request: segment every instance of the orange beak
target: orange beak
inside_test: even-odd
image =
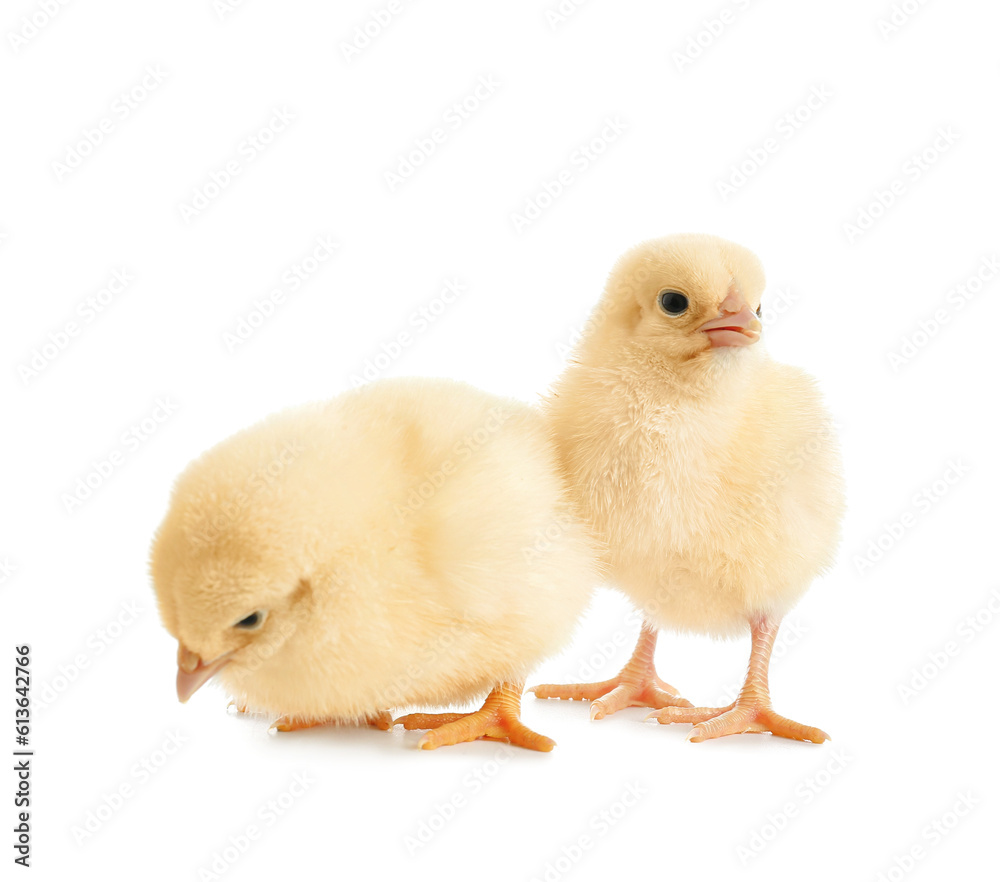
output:
[[[185,703],[200,687],[214,676],[230,661],[231,653],[220,656],[207,664],[203,663],[200,657],[186,648],[182,643],[178,645],[178,668],[176,684],[178,698],[181,703]]]
[[[705,323],[698,329],[707,335],[712,347],[732,347],[749,345],[759,340],[762,324],[741,295],[740,296],[732,287],[720,307],[720,317]]]

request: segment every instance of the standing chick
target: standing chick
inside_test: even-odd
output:
[[[781,619],[834,558],[844,505],[838,450],[815,384],[803,371],[772,361],[759,342],[764,273],[756,256],[741,246],[708,235],[679,235],[642,243],[621,257],[571,364],[546,404],[561,460],[580,512],[607,547],[611,577],[645,612],[646,620],[634,656],[618,677],[604,683],[535,687],[538,697],[591,699],[594,720],[628,706],[652,706],[659,723],[695,722],[689,740],[698,741],[735,733],[762,732],[820,743],[829,737],[822,731],[779,716],[772,710],[767,679],[770,654]],[[750,629],[753,649],[745,682],[737,700],[726,708],[694,708],[657,677],[652,663],[657,628],[669,628],[728,637]]]
[[[450,381],[394,380],[375,383],[325,403],[295,408],[270,417],[220,443],[191,464],[177,481],[169,510],[153,545],[151,566],[162,622],[179,643],[177,689],[181,702],[216,675],[241,707],[283,716],[276,726],[283,731],[331,722],[388,723],[388,707],[464,702],[489,693],[482,710],[472,714],[412,715],[401,720],[406,727],[432,729],[419,744],[428,749],[487,736],[543,751],[555,745],[519,722],[521,690],[529,669],[568,641],[595,578],[596,560],[584,527],[573,519],[543,418],[533,408]]]

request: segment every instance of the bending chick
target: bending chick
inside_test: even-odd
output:
[[[216,675],[241,707],[282,715],[276,727],[286,730],[333,722],[367,722],[389,728],[388,707],[465,702],[489,692],[482,710],[472,714],[413,715],[400,720],[407,728],[433,729],[419,743],[426,749],[488,736],[538,750],[551,750],[555,743],[519,723],[520,693],[529,669],[567,642],[595,581],[596,559],[584,527],[573,518],[543,417],[532,408],[451,381],[393,380],[378,382],[321,404],[285,410],[227,439],[194,461],[178,479],[168,513],[153,544],[151,567],[162,621],[179,643],[177,691],[182,702]]]
[[[760,303],[765,277],[758,259],[745,248],[710,235],[679,235],[642,243],[620,258],[571,363],[546,404],[560,456],[580,512],[607,547],[612,580],[645,612],[646,620],[634,656],[618,677],[602,683],[535,687],[536,696],[593,700],[592,719],[631,705],[657,708],[651,719],[696,724],[689,738],[693,742],[735,733],[762,732],[820,743],[829,737],[822,731],[779,716],[772,708],[767,679],[770,654],[781,619],[834,558],[844,506],[839,452],[815,384],[803,371],[772,361],[761,344]],[[695,708],[656,676],[652,661],[658,627],[730,637],[750,628],[753,648],[747,678],[736,702],[724,708]]]

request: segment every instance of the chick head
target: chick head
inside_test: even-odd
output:
[[[760,306],[765,280],[763,268],[757,257],[746,248],[711,235],[684,234],[645,241],[625,253],[614,266],[593,324],[595,343],[606,352],[606,344],[614,340],[653,350],[674,363],[710,359],[716,350],[730,350],[755,344],[761,337]]]
[[[170,509],[155,538],[151,558],[151,569],[161,617],[168,632],[178,640],[177,694],[182,702],[225,667],[224,679],[232,686],[251,676],[264,665],[280,664],[282,647],[310,613],[312,595],[309,576],[315,569],[316,537],[296,515],[295,482],[276,480],[268,486],[261,480],[248,485],[248,477],[274,471],[275,454],[226,449],[232,445],[222,445],[193,463],[176,484]],[[266,506],[267,517],[261,517],[261,506]],[[229,453],[229,461],[223,466],[223,454]]]

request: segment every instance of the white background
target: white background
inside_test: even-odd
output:
[[[39,879],[455,878],[479,865],[485,879],[721,878],[934,879],[985,873],[997,824],[996,681],[998,655],[996,333],[998,225],[997,6],[983,1],[906,3],[907,13],[886,2],[583,3],[559,21],[554,3],[403,2],[387,27],[348,59],[343,46],[386,4],[246,2],[221,15],[210,1],[68,3],[48,22],[40,4],[16,0],[3,10],[0,276],[3,304],[2,652],[31,643],[34,677],[33,875]],[[319,730],[269,737],[266,721],[227,716],[223,693],[210,687],[181,707],[173,693],[175,645],[159,623],[147,570],[147,551],[174,477],[197,453],[273,409],[337,394],[403,330],[416,333],[382,374],[458,377],[495,392],[534,401],[555,377],[616,256],[640,239],[681,231],[712,231],[754,248],[769,271],[767,344],[773,355],[819,376],[843,438],[850,502],[839,563],[790,615],[771,674],[777,710],[833,734],[823,747],[752,735],[689,745],[686,726],[657,727],[637,708],[592,725],[586,705],[525,700],[524,721],[559,742],[548,756],[482,742],[426,753],[414,749],[420,733]],[[637,627],[623,598],[601,589],[575,640],[534,681],[609,677],[629,655]],[[661,675],[697,703],[715,703],[742,679],[749,644],[664,635],[657,656]],[[403,183],[391,189],[384,175],[437,126],[447,136]],[[286,298],[246,341],[227,347],[224,337],[277,287]],[[340,246],[297,291],[281,281],[327,235]],[[233,159],[240,172],[193,218],[181,210]],[[431,307],[450,278],[466,291],[419,334],[413,312]],[[66,504],[78,481],[117,452],[115,468],[86,501]],[[456,129],[445,117],[483,78],[497,86]],[[529,225],[514,221],[567,168],[572,181]],[[277,110],[295,118],[250,160],[248,142]],[[86,305],[121,270],[133,279],[96,315]],[[130,432],[166,398],[177,407],[140,442]],[[214,863],[253,824],[261,834],[233,864]],[[963,796],[975,806],[943,836],[933,830]],[[92,818],[124,784],[132,794],[100,825]],[[981,269],[986,280],[967,301],[954,290]],[[313,783],[298,797],[281,799],[297,772]],[[49,345],[72,320],[79,331],[61,351]],[[168,760],[156,752],[174,732],[184,743]],[[110,128],[94,148],[85,139],[107,117]],[[617,804],[631,784],[643,795],[626,810]],[[742,187],[731,166],[745,162],[750,173]],[[125,117],[120,93],[140,95]],[[920,328],[940,310],[934,335]],[[13,719],[13,682],[3,704]]]

